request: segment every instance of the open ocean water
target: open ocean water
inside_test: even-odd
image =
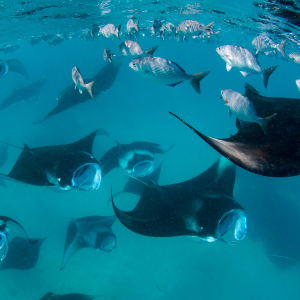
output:
[[[297,1],[243,1],[239,4],[235,1],[154,1],[0,1],[1,48],[6,44],[15,44],[21,47],[12,53],[0,53],[0,60],[18,59],[24,66],[29,76],[28,81],[19,74],[11,72],[0,78],[1,100],[11,95],[13,91],[46,76],[46,82],[35,96],[15,103],[0,111],[0,140],[22,147],[24,142],[31,147],[67,144],[78,140],[99,128],[105,128],[112,138],[122,143],[142,141],[175,146],[164,155],[156,155],[156,166],[163,161],[159,185],[178,183],[196,176],[206,170],[221,156],[192,131],[167,112],[171,111],[208,136],[224,138],[236,133],[235,116],[230,117],[219,92],[224,89],[232,89],[243,94],[245,83],[249,83],[265,96],[300,98],[295,80],[300,78],[300,67],[290,59],[260,55],[258,59],[262,67],[279,66],[270,78],[267,90],[263,85],[260,75],[251,75],[245,78],[234,68],[227,73],[225,63],[216,52],[216,47],[229,44],[243,46],[254,52],[251,43],[254,37],[264,32],[276,42],[287,39],[286,54],[298,51],[300,6]],[[60,270],[68,224],[71,220],[91,215],[109,216],[114,214],[110,200],[110,189],[120,192],[129,177],[117,167],[104,177],[98,190],[86,192],[75,189],[64,193],[56,193],[49,189],[5,180],[7,188],[0,187],[1,215],[16,219],[25,229],[30,238],[46,238],[41,247],[38,261],[34,268],[27,270],[8,269],[0,271],[0,300],[39,300],[48,292],[60,294],[77,293],[102,296],[98,299],[123,300],[185,299],[194,300],[230,299],[257,300],[300,300],[300,262],[275,255],[300,259],[300,224],[299,177],[273,178],[257,175],[237,167],[234,197],[246,210],[248,225],[247,237],[233,246],[221,242],[207,243],[194,242],[184,237],[150,237],[139,235],[129,230],[116,220],[112,228],[117,238],[117,247],[108,253],[85,247],[72,256],[64,269]],[[147,80],[131,70],[127,58],[122,64],[116,79],[111,88],[92,99],[62,112],[38,124],[33,123],[42,119],[57,105],[57,96],[72,83],[71,71],[74,66],[79,67],[83,79],[93,77],[106,63],[103,59],[104,48],[109,48],[114,54],[121,55],[118,45],[127,38],[126,23],[131,17],[140,19],[140,31],[135,39],[144,51],[158,45],[155,55],[175,62],[189,74],[207,71],[212,72],[201,81],[201,95],[197,94],[187,81],[173,88]],[[196,20],[205,25],[215,21],[213,32],[220,31],[218,39],[214,34],[208,43],[206,39],[198,38],[180,41],[173,35],[164,39],[149,34],[154,19],[162,19],[178,26],[182,20]],[[120,38],[108,39],[100,35],[87,42],[85,34],[95,24],[101,26],[109,23],[122,24]],[[116,143],[104,136],[95,138],[93,152],[97,160]],[[132,210],[140,198],[131,194],[124,194],[116,199],[117,206],[123,210]],[[8,174],[22,150],[8,146],[8,156],[0,170],[4,174]],[[43,40],[37,45],[30,45],[31,39],[58,33],[63,39],[61,44],[54,46]],[[9,241],[15,236],[24,236],[18,227],[10,225]],[[233,239],[231,230],[225,240]]]

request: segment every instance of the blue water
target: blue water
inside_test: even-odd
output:
[[[299,221],[300,217],[299,194],[299,178],[266,178],[238,168],[234,196],[248,213],[249,235],[234,247],[220,242],[210,243],[196,243],[184,237],[168,238],[155,238],[138,235],[128,230],[117,220],[113,226],[113,231],[117,237],[117,247],[109,253],[88,248],[81,249],[71,257],[65,269],[60,271],[67,227],[71,219],[94,215],[113,215],[113,208],[108,203],[111,185],[114,191],[120,191],[128,179],[121,170],[115,169],[104,178],[99,190],[90,192],[72,191],[65,193],[56,193],[46,188],[7,181],[7,189],[1,188],[1,215],[10,216],[22,224],[30,237],[48,237],[41,247],[40,256],[35,268],[28,270],[5,270],[0,272],[1,300],[39,299],[49,291],[60,294],[79,293],[103,296],[102,299],[120,300],[135,299],[209,300],[213,299],[276,300],[300,298],[300,266],[279,258],[280,262],[270,255],[290,256],[299,259]],[[44,41],[36,46],[31,46],[26,39],[17,39],[14,31],[14,40],[5,40],[19,44],[21,49],[9,54],[0,53],[0,59],[20,59],[29,74],[28,82],[18,74],[9,73],[0,80],[1,100],[10,95],[14,89],[27,85],[48,73],[47,80],[38,97],[22,102],[17,102],[0,112],[0,139],[21,147],[25,143],[32,147],[71,143],[102,127],[108,131],[111,137],[122,143],[145,141],[174,146],[167,154],[157,156],[158,163],[165,157],[159,184],[164,185],[184,181],[201,173],[209,167],[219,158],[219,154],[204,142],[193,132],[167,112],[172,111],[200,131],[210,136],[224,138],[236,132],[235,118],[230,116],[219,93],[223,89],[232,89],[243,94],[245,82],[254,86],[262,95],[269,96],[300,98],[295,81],[299,76],[299,67],[291,61],[284,61],[279,58],[260,56],[259,60],[262,67],[278,66],[265,90],[260,75],[252,75],[245,78],[235,69],[227,72],[223,61],[214,50],[220,45],[233,43],[252,49],[251,42],[254,36],[236,28],[231,31],[225,28],[220,35],[220,40],[193,42],[163,41],[157,37],[142,37],[138,41],[143,50],[159,45],[155,55],[176,62],[189,74],[207,71],[212,71],[201,83],[201,95],[197,94],[187,81],[173,88],[157,84],[141,77],[130,69],[127,60],[122,64],[116,80],[108,91],[97,96],[96,101],[90,100],[63,112],[35,126],[33,122],[41,119],[57,105],[56,97],[63,89],[72,84],[71,71],[75,65],[79,67],[83,78],[93,77],[105,64],[102,58],[104,47],[119,55],[119,41],[102,38],[87,42],[74,37],[57,46],[50,46]],[[96,137],[94,155],[99,159],[114,143],[106,137]],[[118,207],[125,210],[133,210],[139,198],[128,194],[118,197]],[[9,148],[8,159],[0,171],[5,174],[9,172],[21,151],[14,148]],[[10,239],[21,234],[18,228],[11,226]],[[296,46],[291,44],[287,48],[287,53],[293,52]]]

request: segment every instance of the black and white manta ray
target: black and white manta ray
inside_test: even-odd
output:
[[[39,300],[91,300],[98,297],[100,296],[91,295],[87,295],[76,293],[67,294],[63,295],[56,294],[49,292],[43,297]]]
[[[245,237],[247,229],[247,225],[246,216],[244,210],[233,198],[233,191],[235,180],[235,165],[223,158],[221,158],[205,172],[187,181],[175,184],[163,186],[145,186],[140,199],[136,207],[131,211],[122,211],[118,209],[112,199],[114,211],[122,224],[132,231],[142,235],[156,237],[189,236],[201,241],[212,242],[219,240],[224,241],[223,236],[232,226],[235,226],[234,236],[238,241]],[[236,242],[227,242],[233,244]]]
[[[92,154],[92,148],[97,131],[95,131],[78,141],[71,144],[65,145],[30,148],[25,144],[22,152],[9,174],[7,175],[0,174],[6,178],[33,185],[53,187],[57,187],[63,190],[69,190],[72,188],[77,188],[88,191],[98,189],[101,181],[101,172],[99,164]]]
[[[300,99],[283,98],[275,97],[265,97],[260,95],[258,91],[248,84],[244,85],[246,90],[245,95],[254,105],[259,116],[263,118],[276,113],[278,114],[270,121],[268,128],[268,134],[265,135],[258,124],[254,123],[241,124],[237,118],[238,131],[234,136],[224,139],[220,139],[209,137],[198,131],[175,114],[171,113],[185,124],[207,143],[221,154],[237,165],[251,172],[262,175],[272,177],[285,177],[300,175]]]
[[[70,257],[76,252],[82,248],[88,247],[93,248],[107,252],[112,251],[116,246],[116,237],[110,228],[116,219],[116,216],[90,216],[72,220],[69,224],[66,239],[64,254],[62,264],[60,270],[62,270],[65,266]]]
[[[99,161],[101,167],[102,175],[103,177],[113,169],[118,167],[123,169],[127,173],[137,177],[144,177],[150,174],[154,169],[155,160],[154,157],[155,154],[163,154],[170,150],[174,146],[163,146],[155,143],[145,142],[135,142],[128,144],[122,144],[117,141],[112,140],[117,143],[117,146],[113,147],[105,153]],[[109,137],[109,133],[105,130],[101,128],[101,134]]]
[[[33,244],[32,243],[28,243],[27,239],[17,236],[9,242],[9,251],[6,257],[3,261],[0,266],[0,270],[11,269],[17,269],[21,270],[34,268],[37,262],[39,257],[40,247],[46,238],[38,239],[37,238],[37,242]]]
[[[27,80],[28,79],[28,75],[25,68],[19,60],[15,59],[10,59],[12,60],[0,60],[0,77],[2,77],[6,75],[9,71],[17,73],[24,76]]]
[[[11,218],[6,216],[0,216],[0,251],[3,247],[4,249],[4,253],[0,259],[0,263],[4,260],[8,253],[9,247],[9,245],[7,237],[10,231],[8,227],[7,226],[7,222],[11,222],[17,224],[23,231],[26,237],[28,243],[34,244],[37,243],[38,240],[33,239],[29,239],[25,230],[22,226],[22,225],[18,223],[18,222]]]

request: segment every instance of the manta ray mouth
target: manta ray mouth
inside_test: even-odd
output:
[[[132,172],[132,173],[138,177],[144,177],[148,175],[153,172],[155,162],[150,160],[145,160],[138,163],[133,167]]]
[[[7,73],[9,69],[9,68],[8,64],[4,61],[0,60],[0,77],[1,77],[7,74]]]
[[[96,190],[100,187],[101,179],[101,170],[99,165],[94,163],[86,163],[78,168],[73,174],[72,181],[72,186],[86,191]]]
[[[106,252],[111,252],[116,246],[116,241],[114,237],[107,237],[106,239],[102,241],[101,246],[101,250],[105,251]]]
[[[0,262],[3,261],[6,256],[8,252],[8,247],[7,234],[6,236],[5,232],[0,232],[0,248],[1,250],[4,246],[4,253],[0,259]]]
[[[234,210],[230,211],[223,216],[219,222],[218,231],[220,239],[223,241],[222,235],[223,236],[233,225],[234,227],[234,235],[236,240],[241,240],[246,237],[247,229],[247,218],[245,212],[237,209],[238,210]],[[229,242],[230,245],[233,242]]]

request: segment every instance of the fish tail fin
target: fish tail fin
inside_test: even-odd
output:
[[[93,98],[94,98],[92,92],[92,87],[94,83],[94,81],[91,82],[87,84],[85,85],[87,86],[85,86],[87,90],[91,96]]]
[[[286,40],[284,40],[279,44],[278,44],[276,48],[277,48],[277,50],[281,53],[284,58],[286,58],[285,49]]]
[[[161,30],[160,32],[160,36],[164,42],[165,38],[165,30]]]
[[[153,56],[153,54],[156,50],[158,46],[155,46],[149,49],[150,50],[145,51],[147,54],[147,56]]]
[[[219,37],[219,33],[222,31],[220,30],[216,32],[215,31],[215,35],[219,40],[220,38]]]
[[[200,81],[210,73],[210,71],[206,71],[206,72],[197,73],[192,75],[192,78],[190,82],[192,86],[196,91],[199,95],[201,91],[200,90]]]
[[[136,31],[140,31],[139,26],[139,22],[140,18],[139,17],[135,23],[135,27]]]
[[[204,31],[209,37],[212,33],[212,27],[211,29],[212,26],[215,22],[214,21],[209,24],[205,26]]]
[[[261,127],[265,135],[267,135],[268,125],[271,120],[278,114],[276,113],[274,113],[274,114],[268,117],[264,118],[263,119],[261,123],[260,124]]]
[[[116,28],[115,35],[116,35],[118,39],[120,39],[119,34],[121,27],[121,25],[120,25]]]
[[[262,74],[263,82],[266,89],[267,87],[270,75],[274,72],[277,67],[278,66],[275,66],[270,68],[264,69],[263,69]]]

